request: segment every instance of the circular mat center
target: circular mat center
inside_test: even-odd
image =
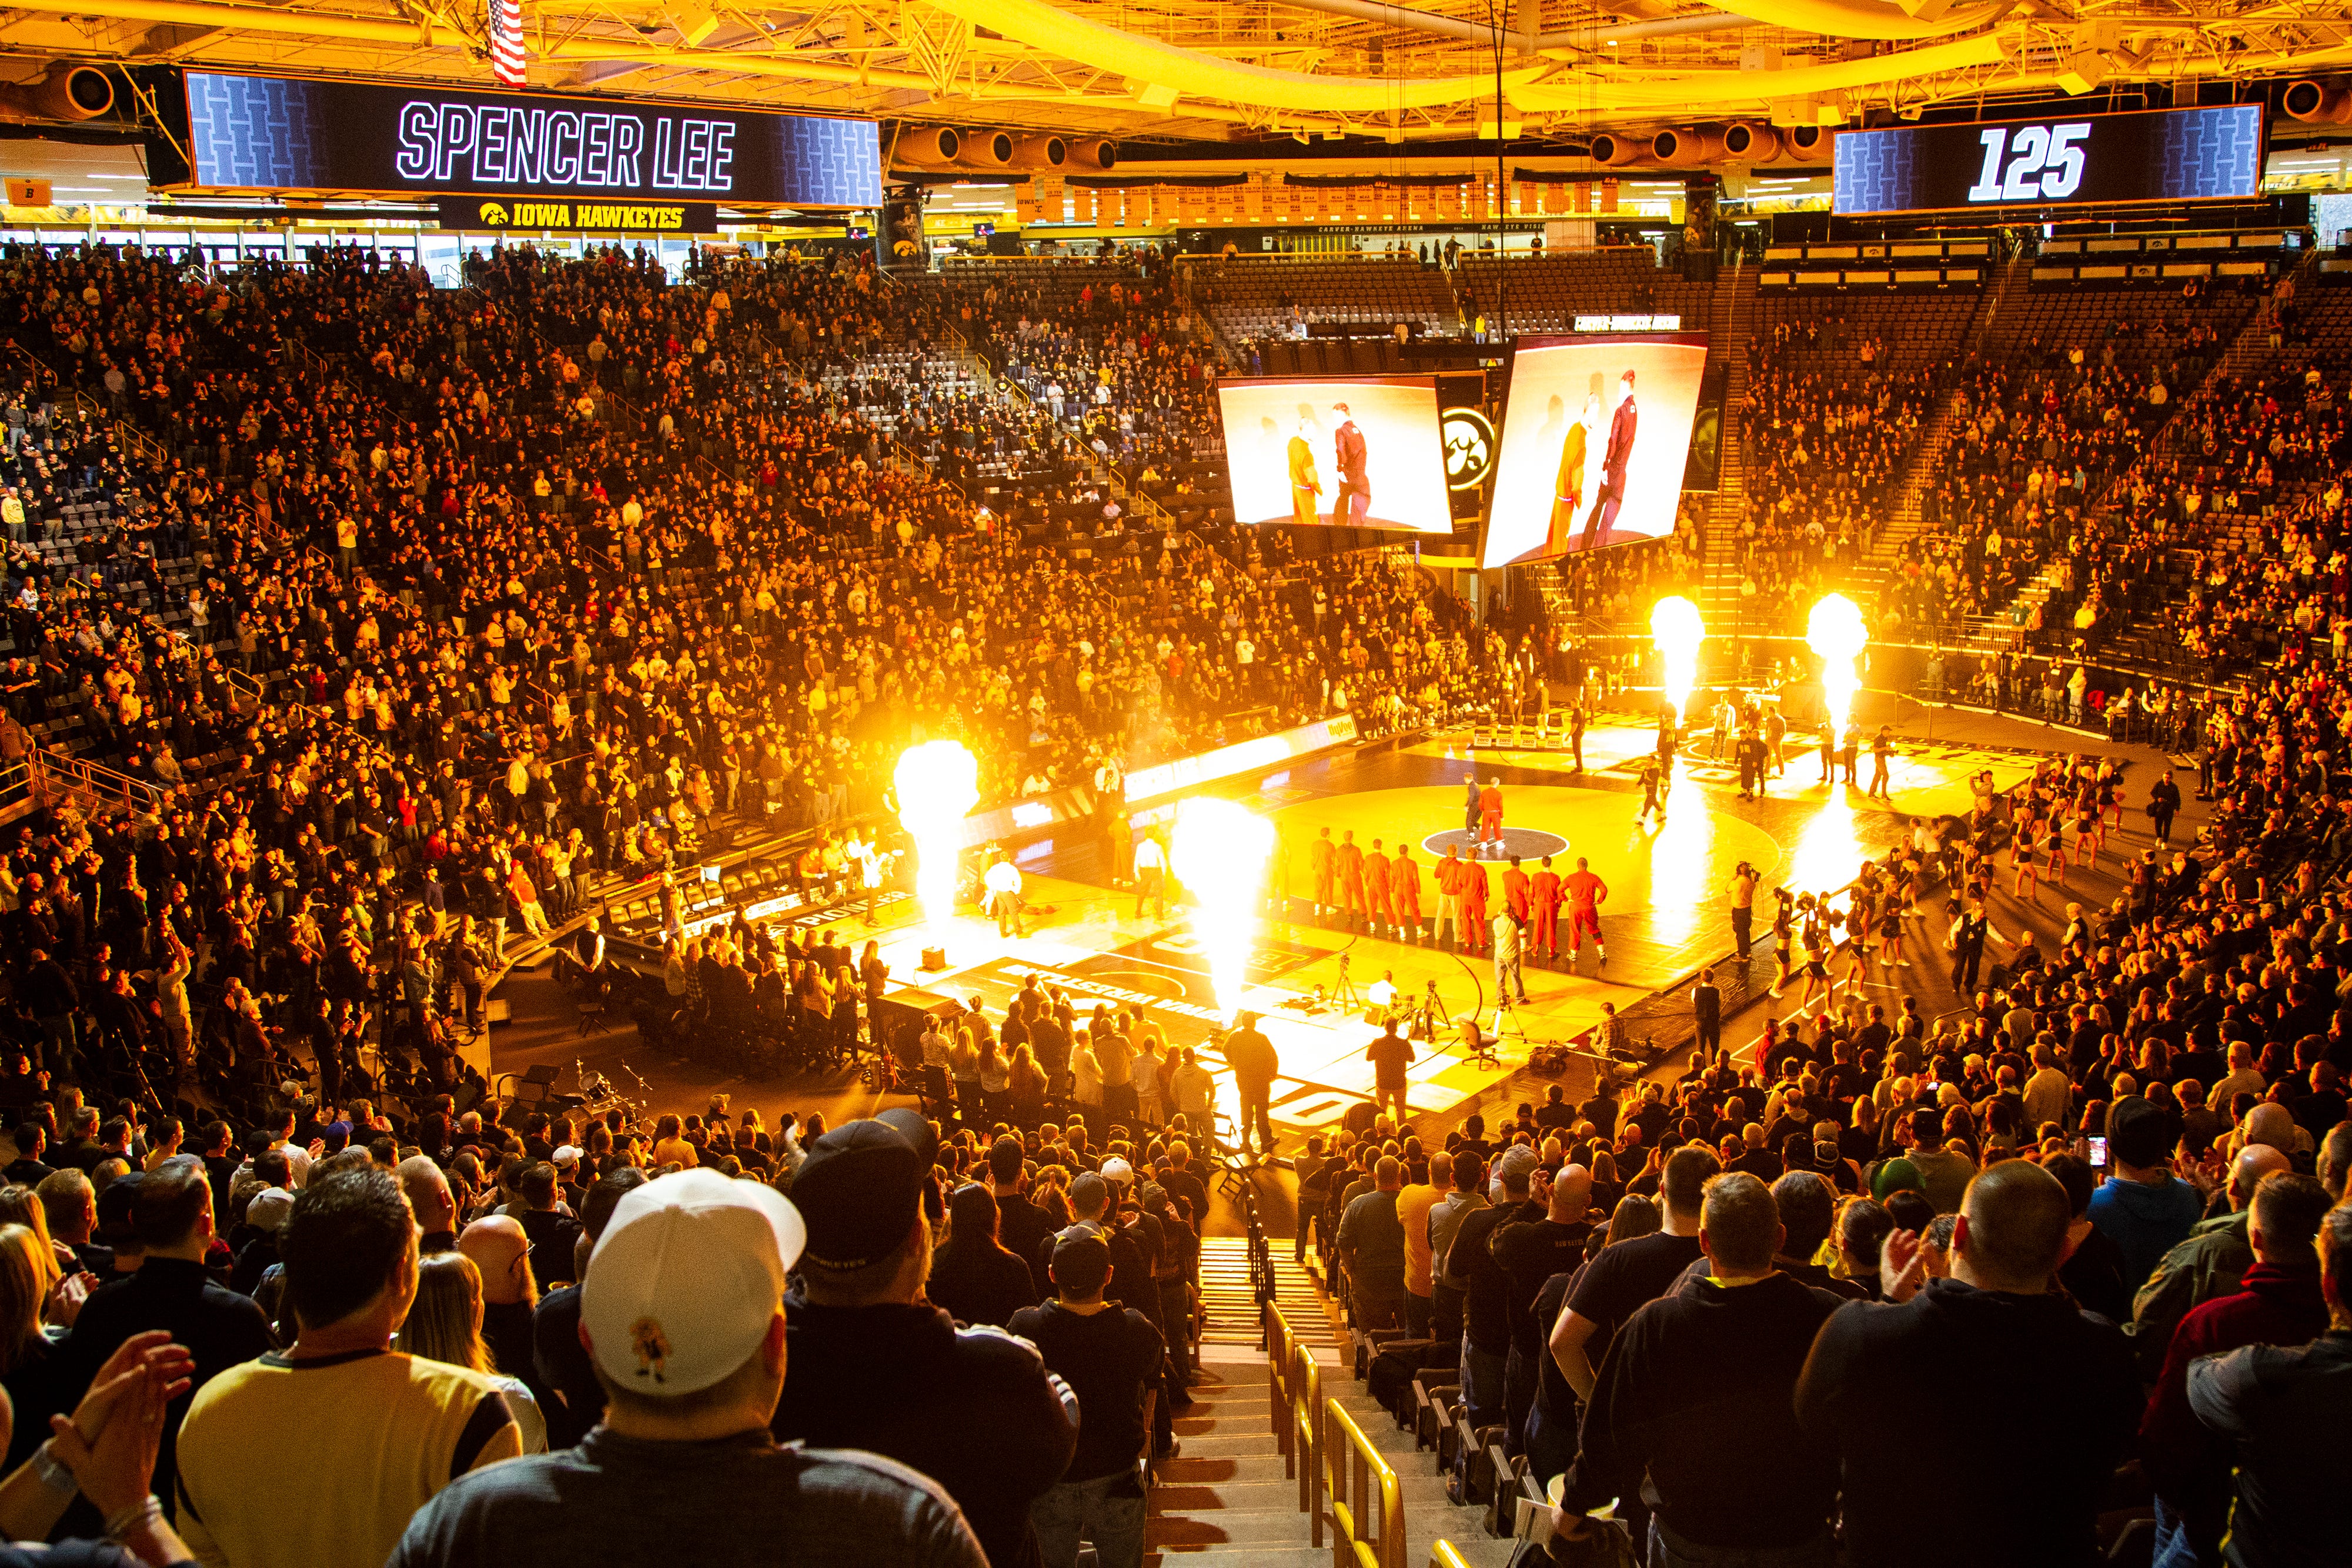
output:
[[[1423,841],[1423,848],[1433,858],[1442,858],[1449,847],[1466,857],[1507,862],[1514,856],[1531,862],[1543,856],[1562,854],[1570,846],[1566,839],[1549,831],[1506,825],[1501,831],[1501,841],[1475,846],[1475,833],[1459,828],[1431,834]]]

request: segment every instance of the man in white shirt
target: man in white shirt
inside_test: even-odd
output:
[[[1506,997],[1513,998],[1518,1004],[1528,1002],[1521,972],[1521,948],[1519,923],[1507,908],[1496,914],[1491,923],[1494,967],[1498,1006]]]
[[[1010,858],[1000,858],[989,870],[983,880],[992,912],[995,915],[1001,936],[1025,936],[1022,926],[1022,874]]]
[[[1167,917],[1166,878],[1166,855],[1156,836],[1147,832],[1135,848],[1133,857],[1137,893],[1135,918],[1144,919],[1146,903],[1154,904],[1161,920]]]

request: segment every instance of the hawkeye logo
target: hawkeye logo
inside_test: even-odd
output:
[[[1441,424],[1449,489],[1458,491],[1475,488],[1485,482],[1493,466],[1495,434],[1492,424],[1480,411],[1465,405],[1444,409]]]
[[[480,204],[478,210],[478,219],[484,226],[496,227],[507,226],[510,221],[508,210],[504,204],[497,202],[488,202]]]

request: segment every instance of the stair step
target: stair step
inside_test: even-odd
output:
[[[1296,1544],[1308,1534],[1308,1521],[1297,1508],[1295,1491],[1276,1506],[1230,1511],[1210,1511],[1203,1514],[1150,1516],[1147,1522],[1146,1545],[1163,1548],[1242,1543]]]
[[[1213,1487],[1233,1484],[1249,1484],[1286,1479],[1288,1461],[1278,1453],[1233,1456],[1196,1456],[1188,1443],[1179,1458],[1162,1461],[1156,1467],[1156,1476],[1162,1486]]]
[[[1151,1505],[1154,1516],[1185,1514],[1197,1518],[1218,1517],[1257,1511],[1286,1511],[1303,1524],[1305,1516],[1297,1511],[1297,1480],[1276,1479],[1247,1482],[1233,1482],[1212,1486],[1174,1486],[1164,1481],[1154,1488]],[[1417,1519],[1437,1520],[1451,1514],[1454,1507],[1445,1496],[1446,1480],[1424,1470],[1422,1474],[1400,1474],[1400,1492],[1409,1523]]]

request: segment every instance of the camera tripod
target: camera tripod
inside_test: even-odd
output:
[[[1361,1007],[1361,998],[1349,977],[1349,956],[1344,951],[1338,956],[1338,977],[1328,994],[1331,1003],[1342,1012],[1354,1012]]]
[[[1419,1004],[1408,1010],[1408,1038],[1434,1044],[1437,1040],[1440,1022],[1448,1017],[1434,978],[1425,981],[1423,998]]]

